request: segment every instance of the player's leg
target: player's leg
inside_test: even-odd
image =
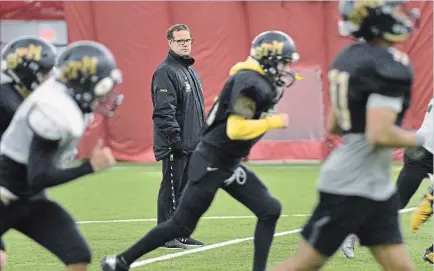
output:
[[[412,232],[416,232],[420,227],[423,223],[425,223],[428,219],[433,213],[433,201],[434,197],[433,195],[434,189],[433,184],[431,184],[428,189],[428,190],[419,204],[415,211],[413,212],[411,220],[411,226]]]
[[[404,165],[398,177],[397,184],[397,188],[399,197],[400,209],[405,208],[405,207],[419,187],[423,179],[428,177],[428,173],[432,173],[432,165],[433,161],[432,154],[427,151],[423,149],[422,155],[416,159],[416,157],[414,157],[408,153],[404,153]]]
[[[383,267],[383,271],[411,271],[415,270],[412,264],[405,244],[392,244],[388,245],[379,245],[371,247],[371,251],[374,255],[376,259]]]
[[[202,158],[200,154],[193,154],[189,172],[190,180],[185,188],[179,205],[172,217],[167,221],[159,224],[151,230],[141,239],[128,249],[121,254],[108,256],[102,259],[101,264],[104,271],[119,271],[128,270],[129,266],[136,260],[147,253],[154,250],[166,242],[184,236],[190,236],[195,229],[200,218],[208,209],[213,200],[216,193],[220,187],[222,181],[231,174],[218,170],[210,172],[206,169],[207,162]]]
[[[3,234],[7,232],[10,227],[11,229],[14,218],[10,217],[13,213],[14,212],[8,212],[5,205],[4,206],[1,200],[0,201],[0,270],[4,270],[5,267],[6,269],[7,261],[7,256],[6,251],[5,244],[1,238]]]
[[[434,188],[432,183],[427,192],[412,215],[411,224],[411,228],[414,233],[419,229],[421,225],[427,221],[429,217],[433,214],[433,196]],[[427,262],[433,264],[434,256],[433,247],[432,245],[427,249],[425,250],[422,259]],[[430,175],[431,180],[432,182],[432,178]]]
[[[224,188],[229,194],[252,211],[258,217],[254,237],[254,259],[253,270],[257,271],[261,271],[265,270],[270,249],[275,231],[276,224],[281,214],[281,205],[279,201],[271,195],[266,187],[255,174],[245,167],[244,166],[240,166],[231,178],[227,180]]]
[[[414,269],[408,254],[407,248],[403,241],[400,226],[399,215],[398,211],[399,207],[398,196],[393,194],[388,200],[376,202],[372,213],[357,233],[361,245],[369,247],[377,260],[383,267],[385,271],[409,271]]]
[[[59,258],[66,266],[66,271],[86,271],[91,261],[91,251],[89,246],[80,232],[76,223],[68,212],[55,202],[43,199],[27,203],[19,203],[27,206],[27,213],[14,228],[40,244]]]
[[[327,193],[320,193],[319,202],[313,212],[313,214],[306,223],[301,233],[302,238],[297,249],[296,255],[292,258],[288,259],[273,269],[275,271],[291,271],[302,270],[307,271],[316,270],[320,270],[327,261],[340,247],[345,238],[351,233],[357,232],[359,226],[363,224],[369,214],[371,206],[369,200],[358,197],[353,197],[329,194]]]
[[[206,211],[209,207],[219,187],[218,186],[208,187],[208,190],[202,189],[201,185],[194,183],[188,183],[186,187],[179,206],[171,218],[166,222],[159,224],[150,231],[141,239],[128,249],[117,256],[116,260],[123,263],[123,269],[121,269],[121,265],[117,266],[118,269],[111,269],[107,266],[108,258],[103,259],[102,264],[104,271],[116,271],[129,270],[125,268],[142,256],[154,250],[169,240],[191,235],[195,229],[200,218]]]
[[[164,222],[168,220],[176,209],[178,189],[178,187],[181,182],[181,178],[183,170],[183,166],[182,159],[180,159],[171,153],[169,156],[163,159],[162,164],[162,168],[163,178],[160,187],[157,202],[157,223],[159,224]],[[175,249],[184,249],[187,247],[181,243],[177,240],[170,240],[164,244],[164,248]]]

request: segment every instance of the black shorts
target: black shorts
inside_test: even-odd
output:
[[[338,250],[345,239],[348,235],[353,233],[358,236],[361,245],[370,247],[378,245],[397,244],[403,243],[403,239],[400,227],[397,195],[395,194],[385,201],[376,201],[362,197],[337,195],[320,192],[319,201],[312,215],[304,227],[301,234],[306,241],[321,254],[330,257]]]
[[[45,199],[39,199],[37,200],[20,200],[4,205],[0,200],[0,237],[10,229],[14,229],[24,234],[44,247],[54,254],[66,265],[82,263],[86,264],[91,262],[91,251],[86,241],[80,232],[73,218],[58,203]]]

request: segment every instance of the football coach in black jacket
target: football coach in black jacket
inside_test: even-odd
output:
[[[167,57],[155,70],[152,80],[152,96],[154,108],[153,112],[154,130],[154,153],[157,161],[162,160],[163,168],[163,179],[160,187],[157,205],[159,224],[169,219],[176,207],[187,180],[187,165],[191,154],[194,150],[199,140],[199,133],[205,121],[205,114],[204,101],[201,81],[198,74],[192,66],[195,61],[190,55],[193,41],[188,27],[182,24],[178,24],[170,27],[167,33],[167,38],[170,50]],[[204,244],[190,237],[186,237],[177,240],[173,240],[165,244],[165,248],[185,248],[189,246],[200,246]]]

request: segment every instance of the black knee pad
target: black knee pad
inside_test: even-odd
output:
[[[90,248],[88,244],[86,243],[82,243],[84,244],[77,245],[73,247],[70,247],[69,251],[62,257],[63,262],[67,265],[78,264],[90,264],[92,260],[92,253]]]
[[[280,202],[280,201],[273,197],[272,197],[268,205],[270,209],[269,214],[269,216],[277,218],[276,219],[276,220],[280,217],[282,210],[282,206]]]
[[[270,196],[268,199],[263,202],[264,206],[266,206],[266,211],[260,214],[258,217],[261,220],[277,221],[279,218],[281,214],[282,210],[282,206],[280,202],[280,201],[275,198]]]

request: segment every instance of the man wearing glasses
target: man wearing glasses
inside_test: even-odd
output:
[[[167,32],[167,37],[169,48],[168,56],[155,70],[152,80],[152,96],[154,108],[153,112],[154,130],[154,154],[157,161],[162,161],[162,167],[163,179],[160,186],[157,205],[158,219],[159,224],[168,220],[176,208],[183,189],[187,181],[186,171],[188,161],[198,142],[200,130],[205,120],[205,111],[202,84],[198,74],[192,66],[195,61],[190,55],[193,41],[189,28],[183,24],[177,24],[170,27]],[[200,246],[204,244],[190,237],[186,237],[167,242],[164,247],[175,249],[190,246]]]

